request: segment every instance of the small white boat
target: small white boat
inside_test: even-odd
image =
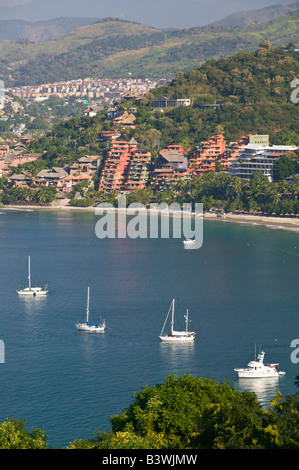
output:
[[[248,363],[247,368],[239,369],[238,368],[234,369],[238,374],[239,378],[261,378],[274,377],[278,377],[286,373],[282,371],[278,371],[279,364],[264,364],[263,362],[265,353],[263,350],[258,356],[257,360],[251,361]]]
[[[30,255],[28,258],[28,287],[16,291],[20,295],[25,295],[34,296],[47,295],[48,292],[47,287],[32,287],[31,284],[31,276],[30,259]]]
[[[174,325],[175,303],[175,299],[173,299],[167,315],[161,332],[159,337],[162,341],[183,342],[189,342],[195,340],[196,332],[189,332],[188,329],[189,319],[188,312],[188,308],[184,317],[186,326],[185,331],[178,331],[174,330]],[[170,330],[170,334],[163,333],[169,316],[170,311],[172,312]]]
[[[196,240],[194,239],[185,239],[187,240],[183,240],[184,247],[185,246],[189,246],[195,244]]]
[[[106,327],[105,321],[104,319],[102,323],[93,323],[89,322],[89,314],[90,294],[90,289],[88,286],[87,295],[86,316],[86,321],[82,323],[78,322],[75,325],[76,328],[81,331],[98,332],[104,332]]]

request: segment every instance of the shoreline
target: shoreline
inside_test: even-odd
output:
[[[285,217],[244,214],[219,214],[207,212],[203,214],[203,219],[230,222],[253,225],[257,225],[287,229],[299,229],[299,218]],[[60,212],[64,211],[68,212],[72,211],[79,212],[95,212],[98,207],[92,206],[84,207],[80,207],[61,205],[44,206],[18,205],[0,206],[0,210],[29,211],[33,211],[37,210],[46,211]],[[147,209],[148,214],[162,211],[153,208],[154,209]],[[174,216],[179,214],[175,212],[169,212]],[[114,209],[118,211],[118,208]],[[192,215],[196,215],[193,212]]]
[[[261,215],[241,214],[221,214],[220,216],[216,214],[205,213],[203,218],[210,219],[230,222],[241,223],[251,225],[259,225],[263,226],[280,228],[285,229],[299,229],[299,218],[285,217],[265,216]]]

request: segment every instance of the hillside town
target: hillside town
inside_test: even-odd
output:
[[[155,81],[147,79],[136,79],[131,77],[123,79],[99,79],[89,78],[37,85],[5,88],[5,84],[2,84],[2,100],[0,95],[0,132],[10,132],[18,134],[27,134],[28,132],[41,135],[50,130],[53,124],[62,119],[69,119],[73,117],[78,117],[83,114],[92,117],[100,110],[114,106],[116,102],[132,98],[137,100],[157,86],[164,83],[163,79]]]
[[[136,98],[140,97],[164,81],[154,81],[147,79],[137,79],[133,78],[121,79],[104,79],[86,78],[81,79],[65,81],[53,83],[47,83],[40,85],[25,86],[17,87],[5,88],[5,93],[9,93],[15,96],[25,100],[38,102],[46,100],[54,96],[61,98],[68,98],[72,96],[79,98],[83,98],[87,101],[97,100],[99,102],[111,104],[119,100],[133,92]]]

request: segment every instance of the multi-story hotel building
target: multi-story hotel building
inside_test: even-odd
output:
[[[249,180],[256,171],[261,171],[271,182],[273,178],[273,165],[276,159],[285,155],[289,152],[293,152],[298,148],[294,146],[281,145],[265,146],[258,144],[249,144],[244,146],[238,158],[233,163],[228,170],[232,176],[237,176],[241,178]]]
[[[131,152],[131,156],[128,171],[127,180],[125,184],[125,190],[130,192],[136,190],[144,189],[146,185],[148,179],[149,173],[149,167],[151,160],[151,152],[148,150],[134,150]]]
[[[151,158],[151,153],[147,150],[137,150],[137,142],[132,138],[130,142],[122,141],[112,141],[108,155],[104,163],[99,183],[99,190],[107,192],[118,191],[133,191],[137,189],[143,189],[146,183],[148,174],[148,168]]]

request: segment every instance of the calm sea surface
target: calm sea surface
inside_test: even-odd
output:
[[[0,256],[1,260],[0,283],[0,337],[5,345],[5,363],[0,365],[0,422],[7,418],[26,419],[26,428],[41,428],[47,433],[49,446],[64,447],[77,438],[90,438],[96,432],[110,429],[110,416],[121,413],[131,402],[133,393],[141,390],[142,386],[163,383],[167,375],[188,373],[198,377],[209,377],[219,381],[226,379],[237,389],[254,391],[263,405],[267,405],[279,389],[284,394],[295,393],[294,379],[299,373],[299,365],[291,362],[291,341],[299,336],[299,292],[298,283],[299,261],[299,232],[218,221],[204,221],[204,244],[199,250],[184,250],[180,239],[98,239],[95,235],[96,216],[92,213],[69,211],[22,211],[2,210],[0,214]],[[174,345],[161,343],[158,337],[173,297],[178,299],[180,305],[189,309],[192,330],[197,332],[196,343],[189,345]],[[255,345],[266,352],[265,361],[278,362],[287,375],[273,380],[238,380],[234,367],[245,367],[254,356]],[[92,293],[91,315],[100,315],[108,322],[105,334],[90,334],[76,331],[74,324],[80,314],[83,320],[88,285]],[[48,283],[50,294],[45,298],[20,298],[15,291],[27,282],[27,257],[31,255],[32,284],[37,285]]]

